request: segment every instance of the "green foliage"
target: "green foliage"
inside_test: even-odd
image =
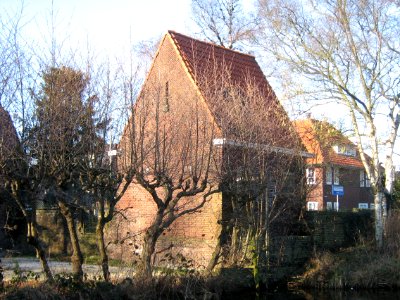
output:
[[[85,258],[85,263],[90,264],[96,264],[100,263],[100,258],[98,253],[99,253],[97,246],[96,235],[95,233],[90,233],[86,232],[80,236],[80,244],[82,253]]]
[[[15,262],[15,266],[13,270],[13,275],[11,279],[11,284],[15,286],[18,286],[25,282],[30,281],[37,281],[40,279],[40,275],[37,273],[30,270],[25,272],[20,267],[18,262]]]
[[[194,265],[194,261],[185,257],[185,256],[180,253],[178,253],[175,255],[168,251],[164,256],[164,257],[160,259],[160,265],[165,265],[156,269],[161,276],[167,276],[171,275],[178,276],[188,276],[193,275],[198,273]]]
[[[56,286],[58,290],[62,293],[66,291],[77,291],[83,288],[83,284],[81,280],[78,280],[74,274],[70,273],[59,273],[61,274],[56,274],[54,277],[54,281]]]

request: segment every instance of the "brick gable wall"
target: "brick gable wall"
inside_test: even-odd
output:
[[[140,123],[141,116],[154,117],[155,109],[159,108],[160,122],[167,132],[171,132],[171,140],[175,142],[169,150],[172,161],[176,160],[179,165],[182,146],[179,142],[179,137],[187,134],[194,118],[198,118],[198,122],[204,123],[201,128],[213,128],[215,137],[220,136],[219,128],[213,123],[213,119],[188,73],[183,66],[182,62],[168,36],[166,36],[161,45],[136,104],[137,115],[134,120]],[[167,229],[159,239],[156,249],[156,260],[161,260],[166,253],[170,252],[176,255],[180,253],[188,259],[192,259],[196,266],[205,266],[210,258],[214,248],[220,229],[218,222],[221,218],[222,199],[220,194],[213,194],[199,211],[179,218]],[[107,233],[109,241],[119,243],[111,243],[109,249],[111,257],[128,261],[134,259],[140,251],[141,241],[144,232],[155,216],[156,206],[149,193],[138,184],[132,183],[118,204],[116,209],[125,215],[117,215],[108,229]],[[119,160],[119,166],[122,167],[129,162],[130,136],[132,128],[128,125],[119,145],[123,155]],[[182,200],[180,206],[189,207],[202,200],[202,195]],[[147,125],[146,132],[150,134],[153,126],[151,122]],[[220,158],[217,152],[213,158],[216,166]],[[171,171],[175,167],[180,169],[171,162]],[[149,162],[153,158],[150,153]],[[152,138],[149,134],[146,138]],[[212,173],[217,172],[214,168]]]

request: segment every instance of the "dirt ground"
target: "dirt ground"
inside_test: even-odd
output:
[[[15,271],[18,269],[25,274],[30,271],[36,273],[40,275],[40,279],[44,278],[42,271],[41,265],[38,259],[33,257],[2,257],[0,264],[3,268],[4,281],[8,281],[12,279],[13,276],[16,276]],[[119,267],[111,266],[110,268],[111,278],[116,280],[123,279],[127,277],[132,277],[134,273],[133,269],[129,267],[125,266]],[[53,261],[49,260],[49,265],[53,273],[54,274],[67,273],[71,273],[72,270],[71,263],[67,262]],[[98,278],[99,276],[102,277],[102,273],[100,265],[91,265],[83,264],[83,270],[86,275],[88,279]]]

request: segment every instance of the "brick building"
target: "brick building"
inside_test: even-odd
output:
[[[230,180],[237,186],[246,180],[251,180],[266,173],[267,165],[278,164],[274,161],[282,154],[292,156],[298,144],[292,125],[261,70],[254,57],[195,39],[169,30],[162,40],[141,91],[136,101],[133,114],[122,136],[119,148],[121,155],[118,159],[120,168],[129,165],[133,153],[146,161],[141,171],[151,176],[161,164],[171,172],[182,173],[200,172],[196,169],[205,169],[204,163],[197,163],[205,157],[210,158],[208,181],[208,191],[213,188],[219,189],[217,193],[213,193],[199,209],[178,219],[162,233],[157,244],[156,252],[159,260],[165,250],[171,250],[195,261],[195,265],[206,266],[211,257],[220,235],[222,225],[228,217],[229,199],[221,186]],[[111,257],[127,260],[132,259],[136,253],[141,251],[140,242],[144,232],[154,219],[157,208],[148,191],[136,181],[132,183],[116,207],[122,213],[115,218],[108,230],[108,239],[119,243],[109,243]],[[158,164],[153,162],[162,156],[153,147],[147,152],[143,150],[151,140],[155,140],[157,145],[161,145],[162,153],[168,153],[168,161],[161,160]],[[197,205],[205,193],[186,198],[177,210],[181,210]],[[272,197],[276,197],[276,181],[274,186],[269,185]],[[194,139],[183,139],[187,136],[193,136],[193,130],[198,132]],[[182,154],[185,147],[196,150]],[[144,152],[149,154],[143,159]],[[260,156],[260,152],[269,154]],[[138,140],[141,147],[137,147]]]
[[[339,203],[339,210],[364,209],[373,209],[374,202],[369,180],[368,179],[359,154],[355,145],[338,130],[329,123],[308,118],[310,119],[300,120],[294,122],[296,130],[308,152],[315,155],[311,158],[307,158],[306,180],[309,191],[307,198],[307,210],[336,210]],[[333,186],[343,187],[344,195],[337,198],[332,192]]]

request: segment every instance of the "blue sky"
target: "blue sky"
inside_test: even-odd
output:
[[[0,0],[0,9],[12,16],[22,8],[22,22],[28,24],[24,28],[24,35],[39,41],[51,36],[52,12],[53,11],[56,36],[65,44],[75,47],[84,47],[88,44],[98,52],[117,56],[121,51],[125,51],[134,44],[140,41],[158,37],[164,34],[169,29],[184,33],[192,33],[190,0],[55,0]]]
[[[58,46],[62,45],[63,50],[71,48],[83,51],[89,47],[95,54],[112,59],[114,57],[122,58],[126,57],[131,49],[141,41],[160,38],[167,30],[173,30],[193,36],[196,30],[191,17],[191,0],[0,0],[0,17],[5,15],[14,16],[22,11],[21,24],[26,24],[23,28],[23,38],[37,42],[40,48],[48,51],[49,47],[47,43],[51,40],[52,16],[53,11],[54,28]],[[335,114],[338,110],[336,105],[325,106],[314,109],[315,117],[325,117],[329,120],[338,121],[345,117],[342,113]],[[249,9],[253,0],[243,0],[244,9]],[[393,158],[397,161],[398,169],[400,169],[400,157],[397,153]],[[283,91],[275,90],[281,100]],[[290,112],[290,107],[286,103],[285,108]],[[270,70],[264,70],[267,75]],[[260,56],[257,61],[262,61]],[[269,80],[273,86],[273,81]]]

